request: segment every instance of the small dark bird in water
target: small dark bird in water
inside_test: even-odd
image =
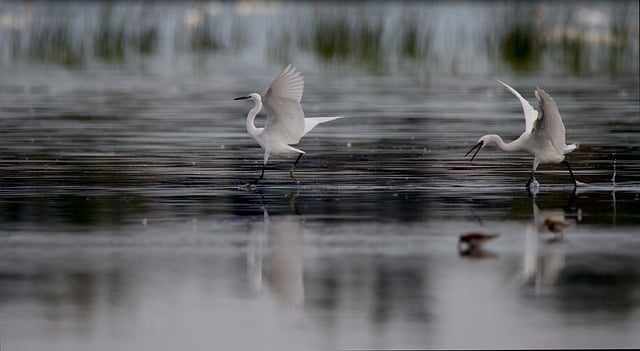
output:
[[[472,233],[467,233],[460,236],[459,238],[458,247],[464,246],[465,245],[470,248],[473,247],[478,247],[486,242],[500,236],[497,234]]]
[[[459,236],[458,247],[459,255],[464,257],[473,258],[486,258],[497,257],[494,253],[485,250],[481,247],[484,243],[497,237],[498,234],[470,233]]]

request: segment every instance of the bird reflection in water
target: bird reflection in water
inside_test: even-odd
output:
[[[295,309],[303,308],[305,298],[303,278],[303,227],[299,215],[282,215],[270,216],[261,194],[261,203],[264,219],[262,230],[252,233],[247,257],[248,269],[248,274],[253,291],[261,295],[265,292],[282,306]],[[291,205],[295,208],[295,193],[291,197]]]
[[[458,241],[458,251],[461,257],[476,258],[493,258],[498,256],[496,254],[483,248],[484,243],[493,239],[499,236],[498,234],[489,234],[473,232],[461,235]]]
[[[520,278],[524,284],[533,283],[536,295],[544,295],[551,292],[560,274],[565,267],[565,245],[548,245],[552,244],[560,244],[564,242],[564,231],[573,224],[566,217],[566,212],[563,208],[541,209],[537,206],[535,196],[532,200],[533,219],[527,224],[525,232],[525,249],[522,272]],[[575,191],[570,196],[567,208],[571,208],[575,197]],[[541,241],[546,244],[541,247]]]
[[[572,226],[571,222],[566,219],[566,214],[565,209],[560,208],[540,210],[535,201],[534,197],[532,201],[534,221],[538,234],[548,243],[559,243],[564,241],[564,233],[566,229]],[[570,197],[569,202],[566,208],[571,208],[575,198],[575,192],[573,192]]]

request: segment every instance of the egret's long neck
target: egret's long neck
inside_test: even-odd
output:
[[[257,135],[259,131],[259,129],[255,127],[254,122],[257,115],[261,110],[262,108],[262,102],[258,100],[255,100],[255,105],[253,109],[249,112],[247,116],[246,127],[249,134],[253,136]]]
[[[499,135],[491,134],[484,137],[487,144],[495,144],[499,148],[504,151],[510,152],[511,151],[516,151],[523,150],[522,144],[517,140],[507,143],[504,142],[502,138]]]

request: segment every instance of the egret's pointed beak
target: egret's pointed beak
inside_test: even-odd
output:
[[[471,161],[473,161],[478,152],[482,149],[484,142],[485,141],[480,141],[470,149],[465,155],[466,158],[471,152],[475,150],[475,151],[471,159]]]
[[[244,97],[239,97],[233,99],[235,100],[250,99],[250,96],[242,96]]]

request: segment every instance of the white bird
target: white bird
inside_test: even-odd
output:
[[[573,151],[577,148],[576,144],[565,145],[565,129],[558,109],[553,99],[543,90],[538,87],[535,91],[535,95],[538,102],[540,111],[536,111],[517,91],[502,81],[497,80],[512,92],[520,101],[525,117],[525,130],[519,138],[506,144],[500,136],[493,134],[482,136],[465,156],[475,150],[471,162],[480,150],[486,146],[494,144],[503,151],[525,151],[534,156],[532,173],[527,184],[527,190],[534,179],[534,175],[539,164],[553,164],[564,163],[569,171],[575,188],[577,183],[569,164],[565,159],[565,155]]]
[[[247,115],[246,127],[248,132],[261,146],[265,150],[263,167],[260,176],[256,181],[257,182],[263,178],[265,169],[270,155],[290,157],[298,155],[290,171],[290,177],[295,180],[294,170],[301,157],[305,152],[289,145],[295,144],[318,124],[341,118],[343,116],[305,118],[300,102],[303,94],[304,82],[303,76],[289,64],[275,79],[262,95],[254,93],[233,100],[249,99],[254,101],[255,106]],[[263,106],[268,117],[263,128],[256,127],[254,123],[257,114],[262,110]]]

